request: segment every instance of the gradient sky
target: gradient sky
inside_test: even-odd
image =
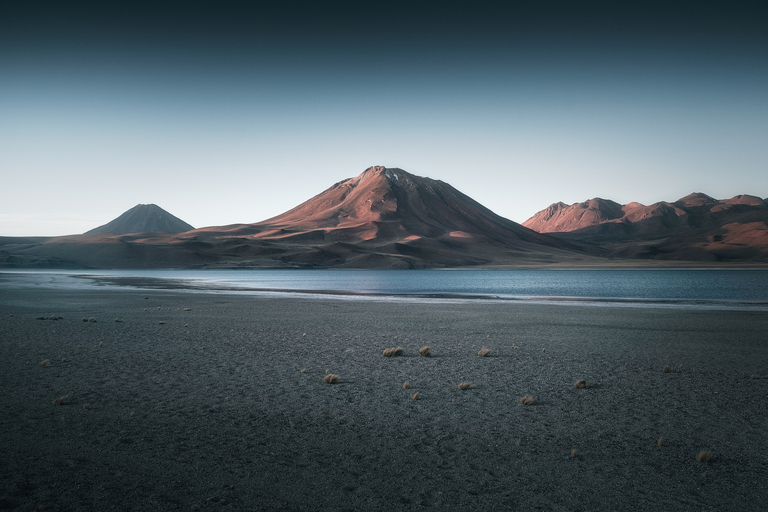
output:
[[[277,2],[278,6],[257,2],[3,2],[0,8],[0,236],[78,234],[109,221],[139,203],[155,203],[196,227],[257,222],[279,214],[372,165],[386,165],[447,182],[501,215],[520,223],[555,201],[573,203],[600,196],[623,203],[673,201],[696,190],[721,199],[744,193],[768,198],[768,18],[760,2],[537,2],[533,5],[499,7],[481,3],[423,2],[414,6],[404,2]]]

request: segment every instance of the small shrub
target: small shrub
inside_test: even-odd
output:
[[[533,397],[529,396],[525,396],[520,399],[520,403],[523,405],[529,405],[533,404],[534,400]]]
[[[463,382],[458,385],[458,389],[462,390],[466,390],[470,388],[472,384],[470,383],[472,382]]]
[[[585,380],[584,379],[580,379],[575,382],[574,386],[579,389],[589,388],[591,384]]]
[[[667,365],[663,367],[662,372],[665,373],[670,373],[671,371],[671,367],[668,365]]]
[[[88,318],[84,317],[82,319],[83,322],[88,322]]]
[[[576,457],[577,453],[577,450],[573,449],[572,449],[571,453],[571,457],[573,458]]]
[[[754,379],[759,379],[759,376],[757,375],[751,375],[751,378]]]
[[[709,461],[711,459],[712,453],[707,450],[703,450],[699,452],[700,453],[696,456],[696,460],[701,463],[705,463]]]
[[[482,348],[478,353],[479,358],[480,357],[484,357],[488,355],[491,351],[491,350],[486,348]]]
[[[89,317],[91,318],[88,318],[88,322],[95,323],[98,321],[93,317]]]
[[[431,347],[429,346],[423,346],[419,351],[420,356],[428,357],[431,356]]]
[[[398,348],[388,348],[383,351],[383,356],[387,357],[391,357],[398,356],[401,354],[403,349],[400,347],[396,347]]]
[[[55,406],[59,406],[65,403],[68,397],[67,395],[56,398],[57,399],[53,400],[53,405]]]
[[[42,361],[39,364],[39,366],[44,367],[46,367],[50,365],[50,361],[47,359]]]
[[[324,382],[328,384],[332,384],[336,383],[340,381],[340,376],[335,374],[326,374],[324,378]]]
[[[402,389],[409,389],[411,386],[409,382],[405,382],[402,387],[404,388]]]
[[[417,392],[410,396],[414,400],[418,400],[420,397],[420,392]]]
[[[657,441],[657,445],[660,446],[662,446],[664,442],[664,438],[662,437],[660,437]]]
[[[91,405],[87,403],[83,405],[83,409],[86,410],[88,410],[90,406]]]

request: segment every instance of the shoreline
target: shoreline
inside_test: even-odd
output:
[[[428,302],[349,301],[157,290],[56,289],[18,290],[0,287],[0,369],[4,389],[0,425],[8,441],[0,449],[3,465],[0,503],[8,510],[30,510],[41,504],[52,510],[490,510],[494,509],[601,510],[759,510],[768,496],[768,440],[764,434],[768,418],[768,313],[547,305],[512,302]],[[402,346],[401,357],[383,358],[383,348]],[[708,463],[696,462],[696,455],[705,448],[714,454]],[[325,371],[342,376],[339,384],[324,384]],[[433,357],[419,357],[419,347],[431,345]],[[585,390],[573,387],[578,378],[593,384]],[[69,402],[55,407],[51,401],[66,394]],[[520,405],[522,396],[534,396],[534,405]],[[481,347],[492,349],[488,357],[477,357]],[[47,315],[62,315],[62,320],[36,320]],[[459,382],[473,382],[467,391],[457,389]]]

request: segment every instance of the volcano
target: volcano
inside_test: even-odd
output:
[[[329,266],[375,268],[416,268],[506,264],[540,264],[564,259],[571,260],[585,257],[578,246],[531,230],[498,215],[444,182],[414,175],[401,169],[375,166],[367,169],[359,176],[341,181],[319,194],[285,213],[258,223],[199,229],[183,235],[184,239],[193,239],[199,243],[223,243],[236,244],[241,256],[251,254],[257,257],[273,250],[273,261],[298,266]]]
[[[471,239],[494,240],[503,244],[529,243],[554,247],[564,247],[556,239],[538,234],[514,222],[499,216],[448,184],[438,180],[416,176],[398,168],[377,167],[369,167],[359,176],[342,181],[287,212],[254,225],[260,229],[259,238],[288,238],[295,234],[348,242],[428,239]]]
[[[159,232],[172,233],[179,233],[195,229],[194,227],[154,204],[140,204],[125,212],[117,218],[106,224],[85,232],[86,234],[103,233],[121,234]]]

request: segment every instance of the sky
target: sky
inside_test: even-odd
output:
[[[595,197],[648,204],[701,191],[721,200],[742,193],[768,198],[768,15],[759,2],[395,2],[140,2],[29,2],[0,4],[0,236],[53,236],[80,233],[108,222],[137,204],[154,203],[196,227],[258,222],[277,215],[375,164],[445,181],[498,214],[520,223],[554,202],[576,203]]]

